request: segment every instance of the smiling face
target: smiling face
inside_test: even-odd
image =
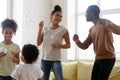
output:
[[[4,37],[4,41],[7,42],[11,42],[12,37],[14,33],[14,31],[10,28],[5,28],[2,32],[2,33]]]
[[[52,23],[55,24],[59,24],[61,22],[62,18],[62,13],[58,11],[54,13],[51,17]]]

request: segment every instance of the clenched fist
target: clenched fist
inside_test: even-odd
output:
[[[76,33],[75,35],[74,33],[73,40],[75,43],[79,42],[79,37]]]

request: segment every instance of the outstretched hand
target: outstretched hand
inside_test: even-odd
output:
[[[79,43],[79,36],[76,34],[74,34],[73,39],[73,41],[77,43],[78,41]]]

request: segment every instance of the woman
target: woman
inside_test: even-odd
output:
[[[61,54],[60,49],[65,49],[70,48],[70,44],[69,33],[66,28],[65,28],[58,24],[61,22],[62,18],[62,11],[60,6],[58,5],[56,5],[54,9],[51,13],[51,19],[52,25],[49,27],[45,27],[44,26],[44,22],[42,20],[39,24],[39,31],[37,39],[37,45],[41,45],[42,42],[42,48],[43,54],[41,63],[43,72],[44,72],[43,79],[44,80],[49,80],[50,70],[52,69],[54,73],[56,80],[63,80],[62,68],[61,61]],[[65,40],[65,44],[62,44],[63,39]],[[45,28],[43,30],[43,27]]]

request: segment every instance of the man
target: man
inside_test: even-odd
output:
[[[93,22],[94,25],[93,25],[89,31],[88,37],[86,39],[83,43],[80,41],[78,36],[76,33],[73,37],[73,39],[76,44],[79,48],[86,49],[89,47],[91,43],[93,43],[94,49],[94,51],[96,55],[94,65],[93,67],[91,80],[108,80],[110,74],[115,62],[115,58],[113,42],[113,38],[112,33],[119,34],[120,34],[120,27],[116,25],[110,21],[106,19],[100,19],[99,14],[100,14],[100,10],[98,6],[96,5],[92,5],[88,7],[86,13],[86,19],[89,23],[89,21]]]

